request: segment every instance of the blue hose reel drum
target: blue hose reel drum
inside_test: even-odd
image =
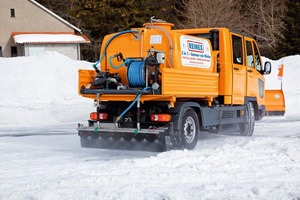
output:
[[[127,78],[130,86],[133,87],[144,87],[146,86],[145,79],[145,62],[141,60],[132,60],[128,66],[127,69]]]

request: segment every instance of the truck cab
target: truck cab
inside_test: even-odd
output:
[[[267,61],[263,67],[262,61],[257,43],[253,38],[232,32],[226,28],[205,28],[203,29],[190,29],[174,30],[177,32],[210,39],[214,50],[218,52],[218,61],[217,66],[219,73],[220,80],[219,81],[219,92],[218,101],[223,104],[228,105],[242,105],[249,101],[253,102],[255,113],[255,119],[260,120],[265,114],[264,97],[265,99],[265,79],[263,75],[271,74],[271,65]]]

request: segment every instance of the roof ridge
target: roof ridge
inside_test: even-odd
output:
[[[27,0],[31,2],[40,8],[47,12],[54,17],[61,21],[67,25],[71,27],[80,33],[82,33],[82,31],[77,27],[72,24],[64,19],[58,15],[56,14],[52,11],[47,8],[34,0]]]

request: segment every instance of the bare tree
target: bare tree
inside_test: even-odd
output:
[[[243,28],[243,32],[250,35],[255,36],[257,40],[260,45],[260,48],[265,52],[263,53],[271,57],[272,51],[276,43],[277,37],[276,39],[276,34],[280,34],[280,28],[282,25],[282,17],[284,13],[285,5],[284,6],[285,0],[246,0],[246,7],[248,10],[248,12],[244,13],[244,17],[245,25]]]
[[[65,0],[35,0],[44,6],[57,14],[61,17],[67,20],[67,21],[71,21],[73,23],[77,22],[76,19],[70,16],[68,11],[73,8],[74,2],[75,1]]]
[[[233,30],[240,30],[243,25],[241,22],[242,21],[240,13],[241,6],[238,0],[226,0],[228,1],[220,0],[178,0],[178,7],[175,9],[177,14],[181,16],[185,20],[177,22],[178,26],[184,28],[209,27],[225,27],[229,28]]]
[[[183,20],[176,23],[182,28],[211,27],[226,27],[234,31],[255,37],[259,44],[263,55],[273,57],[273,49],[276,43],[276,34],[280,34],[280,28],[282,25],[282,18],[284,11],[284,4],[286,0],[226,0],[228,1],[220,0],[178,0],[178,6],[175,8],[176,12]]]

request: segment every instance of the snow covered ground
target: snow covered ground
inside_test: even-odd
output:
[[[174,199],[178,200],[189,199],[300,199],[300,94],[298,73],[300,73],[300,55],[287,57],[277,61],[272,61],[273,67],[273,72],[267,79],[267,88],[277,87],[277,66],[283,61],[285,65],[283,84],[286,100],[287,111],[285,117],[267,117],[256,123],[254,137],[243,137],[231,132],[226,132],[217,134],[201,133],[197,147],[192,151],[171,151],[160,153],[150,152],[91,149],[81,148],[78,137],[75,130],[77,122],[85,123],[88,114],[93,108],[91,100],[79,97],[77,91],[77,72],[79,68],[91,68],[91,63],[80,61],[75,61],[54,52],[35,57],[0,58],[0,199],[129,199]]]

